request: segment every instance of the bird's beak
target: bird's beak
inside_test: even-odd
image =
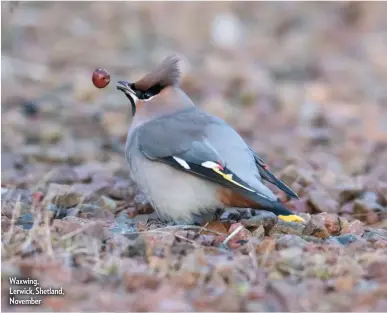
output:
[[[137,96],[134,90],[130,87],[131,85],[129,82],[125,81],[118,81],[116,86],[117,90],[119,90],[125,93],[126,96],[129,100],[131,104],[132,111],[132,115],[133,117],[136,113],[136,110],[135,99],[137,99]]]
[[[131,84],[129,82],[125,81],[118,81],[116,86],[117,90],[123,91],[126,95],[130,95],[136,97],[136,93],[130,88]]]

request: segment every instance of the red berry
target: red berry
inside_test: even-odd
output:
[[[105,88],[110,82],[110,74],[104,70],[100,68],[98,68],[93,72],[92,79],[94,86],[98,88]]]

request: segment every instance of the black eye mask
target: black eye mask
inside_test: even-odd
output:
[[[134,90],[135,90],[137,97],[141,100],[146,100],[156,95],[161,92],[161,90],[165,87],[160,84],[157,84],[148,89],[144,91],[136,89],[135,85],[133,83],[132,88]]]

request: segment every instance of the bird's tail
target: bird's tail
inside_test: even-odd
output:
[[[272,200],[268,198],[264,197],[259,194],[255,194],[246,192],[245,195],[246,196],[252,200],[257,204],[257,209],[260,209],[272,212],[276,215],[281,219],[288,222],[304,222],[304,219],[299,216],[296,215],[282,204],[279,200]]]

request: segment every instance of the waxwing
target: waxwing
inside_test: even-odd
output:
[[[285,221],[304,221],[301,217],[296,216],[281,203],[271,190],[262,183],[263,179],[275,185],[290,197],[298,198],[294,192],[270,172],[261,158],[250,148],[236,131],[222,119],[207,113],[198,108],[179,87],[180,73],[178,65],[179,59],[175,56],[169,56],[154,70],[136,82],[119,81],[116,88],[123,92],[130,101],[133,116],[126,143],[125,156],[130,168],[132,178],[161,217],[167,219],[192,222],[193,217],[227,207],[262,209],[273,212]]]

